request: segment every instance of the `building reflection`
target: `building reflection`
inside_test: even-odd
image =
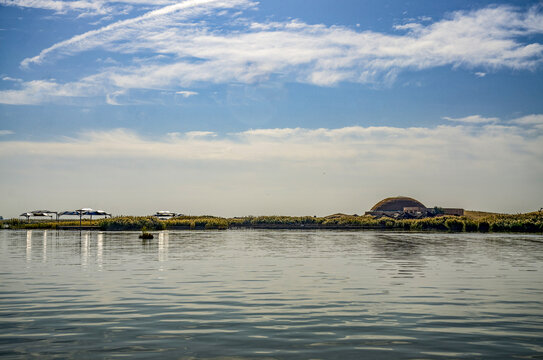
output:
[[[89,234],[88,232],[84,234],[83,233],[81,240],[81,265],[85,267],[86,267],[88,263],[89,251]]]
[[[99,269],[100,270],[102,270],[103,260],[103,245],[104,235],[103,233],[99,233],[97,236],[97,261]]]
[[[27,232],[26,239],[26,260],[27,262],[31,262],[32,260],[32,230],[28,230]]]
[[[121,247],[123,256],[130,256],[143,253],[137,239],[137,235],[87,231],[35,230],[20,231],[18,240],[12,245],[20,248],[20,256],[26,257],[26,263],[36,262],[45,263],[55,260],[57,255],[65,251],[69,251],[78,257],[77,266],[87,267],[94,266],[100,270],[106,268],[108,258],[117,258],[121,256],[118,252]],[[165,231],[155,233],[155,239],[142,241],[144,253],[148,254],[149,258],[162,266],[176,256],[175,246],[179,246],[177,239],[178,234]],[[203,250],[203,245],[196,241],[190,241],[182,245],[187,245],[182,253],[182,257],[195,257],[202,258],[211,252],[212,245],[207,243]],[[188,232],[181,235],[185,241],[192,240]],[[5,246],[11,246],[11,242],[7,241]],[[2,243],[0,243],[0,253],[2,250]],[[58,241],[61,239],[66,241]]]
[[[42,261],[45,262],[47,261],[47,238],[48,234],[47,230],[44,230],[43,237],[43,252]]]
[[[163,262],[168,261],[169,235],[168,232],[164,231],[163,231],[158,234],[158,259],[159,263]],[[159,268],[160,271],[163,271],[163,268],[162,263]]]

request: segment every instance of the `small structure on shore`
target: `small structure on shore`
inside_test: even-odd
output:
[[[176,216],[176,213],[170,211],[160,210],[162,211],[158,211],[153,215],[156,217],[172,217]]]
[[[90,220],[92,220],[92,216],[98,216],[111,217],[112,215],[102,210],[94,210],[90,208],[82,208],[82,209],[71,211],[61,211],[61,212],[46,210],[36,210],[28,212],[23,213],[18,216],[22,217],[26,217],[27,221],[30,221],[30,218],[37,217],[49,217],[52,221],[55,216],[57,222],[61,216],[79,216],[81,222],[82,216],[90,216]]]
[[[70,211],[64,211],[57,214],[57,220],[62,216],[79,216],[79,224],[81,228],[82,224],[82,220],[83,216],[89,216],[91,221],[92,221],[92,216],[104,216],[104,218],[111,217],[112,217],[112,215],[102,210],[94,210],[90,208],[83,208],[78,210]]]
[[[46,210],[33,210],[35,211],[25,212],[18,216],[22,217],[26,217],[29,222],[31,217],[50,217],[52,221],[54,215],[56,215],[58,219],[58,213],[54,211]]]
[[[158,218],[160,220],[165,220],[173,218],[173,217],[184,216],[184,215],[180,213],[170,212],[172,211],[167,211],[161,210],[163,211],[157,211],[153,216]]]
[[[458,208],[442,208],[440,207],[428,208],[419,201],[409,197],[399,196],[384,199],[373,206],[371,210],[366,212],[365,214],[380,218],[381,217],[387,217],[403,219],[404,218],[422,218],[443,215],[447,215],[464,216],[464,209]]]
[[[105,218],[113,216],[111,214],[106,212],[102,210],[94,210],[90,208],[83,208],[78,210],[70,211],[65,211],[58,213],[58,217],[63,216],[79,216],[81,221],[82,216],[89,216],[91,221],[92,220],[92,216],[104,216]]]

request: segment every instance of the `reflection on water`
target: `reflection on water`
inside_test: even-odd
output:
[[[89,238],[90,234],[86,231],[82,236],[80,243],[81,245],[81,265],[85,267],[87,266],[88,259],[89,255]]]
[[[102,271],[103,259],[103,247],[104,235],[103,233],[99,233],[98,235],[97,233],[97,263],[100,271],[101,269]]]
[[[158,259],[159,263],[161,263],[168,260],[168,248],[169,234],[166,232],[160,232],[158,238]],[[160,268],[161,272],[163,269],[162,265],[161,264]]]
[[[155,239],[148,241],[138,239],[139,232],[0,231],[0,355],[13,358],[111,358],[119,356],[181,358],[337,358],[346,359],[375,358],[543,358],[543,235],[455,234],[431,234],[329,231],[232,231],[212,232],[166,231],[155,233]]]
[[[43,252],[42,261],[45,262],[47,261],[47,230],[46,230],[44,231],[43,232]]]
[[[428,246],[428,242],[413,236],[399,237],[395,234],[376,234],[376,241],[371,243],[372,248],[376,254],[373,261],[381,262],[380,270],[388,270],[390,276],[397,279],[406,278],[412,278],[417,275],[424,276],[424,268],[426,261],[423,255],[423,248]]]
[[[26,234],[26,258],[27,262],[30,262],[32,259],[32,230],[28,230]]]

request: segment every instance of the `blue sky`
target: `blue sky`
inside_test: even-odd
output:
[[[543,206],[543,69],[543,6],[540,1],[376,1],[126,0],[120,1],[0,0],[0,169],[2,173],[0,215],[9,216],[36,208],[68,209],[89,206],[126,214],[142,214],[163,210],[224,215],[361,213],[386,195],[415,196],[427,205],[456,206],[482,210],[516,212],[536,210]]]

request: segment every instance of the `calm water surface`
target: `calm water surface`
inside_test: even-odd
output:
[[[7,358],[61,358],[90,359],[125,357],[155,358],[253,358],[356,359],[543,358],[543,235],[439,234],[321,231],[285,231],[161,232],[151,241],[142,242],[135,232],[6,231],[0,231],[0,356]]]

